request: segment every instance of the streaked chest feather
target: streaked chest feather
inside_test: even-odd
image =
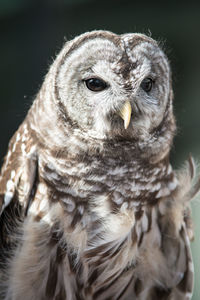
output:
[[[82,238],[79,242],[80,248],[91,249],[110,242],[120,243],[124,238],[129,239],[131,235],[136,234],[138,240],[144,231],[149,231],[152,223],[152,211],[151,207],[158,203],[161,196],[168,196],[177,187],[177,181],[172,170],[170,165],[161,164],[153,168],[140,168],[137,162],[132,161],[125,163],[108,158],[102,160],[94,158],[87,160],[78,162],[70,159],[58,159],[53,157],[49,158],[44,155],[39,162],[39,167],[40,181],[35,196],[36,200],[30,208],[30,214],[41,214],[47,223],[55,223],[55,214],[51,214],[51,208],[55,205],[59,205],[64,215],[64,220],[63,226],[66,234],[79,230],[80,232],[84,231]],[[76,237],[72,244],[77,245]],[[70,241],[74,240],[70,237]]]
[[[156,185],[154,192],[158,194],[157,186],[162,187],[153,181],[137,180],[134,165],[128,166],[121,166],[117,165],[103,172],[96,164],[94,168],[82,162],[75,167],[65,164],[65,168],[60,164],[59,172],[53,169],[52,161],[44,164],[41,160],[41,178],[36,195],[36,199],[29,211],[30,215],[41,215],[41,222],[49,226],[51,234],[57,237],[59,231],[61,236],[57,246],[62,247],[70,259],[71,272],[84,287],[81,293],[88,300],[91,294],[94,299],[105,299],[106,295],[113,299],[125,289],[128,296],[129,290],[127,284],[131,282],[133,290],[136,284],[137,278],[143,277],[150,278],[153,282],[160,278],[171,287],[180,280],[183,273],[177,273],[174,269],[170,269],[165,257],[161,252],[163,225],[158,222],[160,216],[170,214],[169,201],[160,204],[157,198],[157,205],[147,204],[148,198],[145,198],[143,203],[139,197],[130,198],[127,189],[132,187],[136,189],[137,185],[145,188],[146,195],[151,193],[151,188]],[[162,169],[154,169],[155,176],[165,176],[162,183],[169,189],[168,175],[174,180],[169,167]],[[115,175],[117,168],[124,171]],[[157,255],[156,265],[152,256]],[[37,198],[42,200],[37,207]],[[56,184],[56,192],[51,189]],[[137,291],[131,291],[132,295],[136,295]],[[65,269],[64,273],[69,271]],[[97,178],[102,180],[94,180]],[[122,297],[119,299],[127,299]],[[110,184],[111,179],[113,184]],[[105,290],[102,290],[103,285]]]
[[[125,162],[107,157],[98,159],[95,157],[89,157],[83,161],[80,161],[68,159],[59,159],[52,157],[42,156],[39,162],[40,172],[41,176],[50,187],[52,186],[59,192],[72,197],[79,197],[83,199],[90,197],[107,193],[112,194],[112,202],[120,205],[125,199],[129,202],[136,201],[144,202],[149,201],[149,197],[152,196],[156,199],[160,197],[169,195],[177,186],[177,181],[170,165],[163,163],[158,164],[155,166],[141,167],[138,161],[134,161]]]

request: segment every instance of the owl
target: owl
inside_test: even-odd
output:
[[[42,86],[25,119],[10,141],[8,151],[1,171],[0,184],[0,285],[1,299],[12,300],[105,300],[132,299],[145,300],[168,299],[191,299],[193,287],[193,266],[190,248],[190,241],[193,235],[190,207],[190,201],[200,189],[200,181],[194,181],[195,166],[190,156],[183,170],[174,171],[169,160],[169,155],[176,129],[173,107],[172,79],[168,60],[156,41],[146,35],[133,33],[118,35],[105,31],[92,31],[81,35],[66,43],[51,66]]]

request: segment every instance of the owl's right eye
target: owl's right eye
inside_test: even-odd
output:
[[[104,90],[107,86],[106,82],[98,78],[92,78],[85,80],[85,83],[88,89],[95,92],[99,92]]]

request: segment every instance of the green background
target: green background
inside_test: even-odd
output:
[[[34,98],[53,59],[63,44],[64,38],[71,39],[76,35],[92,29],[104,29],[113,31],[117,33],[134,32],[151,33],[153,38],[163,42],[165,51],[169,57],[173,73],[173,85],[175,96],[175,114],[177,119],[178,129],[171,155],[172,164],[177,168],[181,166],[190,152],[200,162],[200,2],[185,1],[137,1],[125,0],[121,1],[115,0],[98,1],[94,0],[51,0],[47,1],[37,0],[0,0],[0,85],[1,89],[0,104],[0,127],[1,139],[0,156],[1,162],[6,152],[8,141],[23,119]],[[194,300],[200,300],[200,219],[200,197],[193,202],[193,214],[195,226],[195,240],[192,246],[196,275]]]

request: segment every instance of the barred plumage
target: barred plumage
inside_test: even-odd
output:
[[[62,50],[52,65],[38,94],[24,121],[11,140],[0,178],[0,205],[1,209],[0,232],[0,280],[2,299],[11,300],[23,298],[27,300],[44,299],[52,300],[81,299],[142,299],[191,299],[193,284],[193,268],[189,240],[193,234],[189,203],[199,189],[200,183],[192,184],[194,176],[194,162],[189,157],[188,168],[182,172],[174,172],[169,161],[169,154],[176,127],[172,107],[172,93],[170,69],[167,59],[154,40],[142,34],[127,34],[119,36],[107,31],[95,31],[84,34],[65,44]]]

